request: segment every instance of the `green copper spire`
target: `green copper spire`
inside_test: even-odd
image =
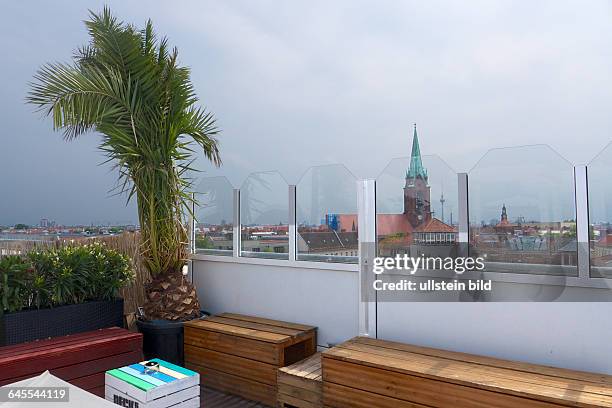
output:
[[[410,166],[406,174],[406,178],[414,179],[420,177],[426,181],[428,176],[427,175],[427,171],[424,167],[422,163],[421,155],[420,150],[417,133],[416,124],[414,126],[414,132],[412,146],[411,158],[410,162]]]

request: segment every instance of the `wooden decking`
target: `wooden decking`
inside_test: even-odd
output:
[[[224,393],[210,388],[202,387],[201,392],[201,397],[200,399],[202,408],[269,408],[269,407],[258,402],[246,400],[240,397]]]

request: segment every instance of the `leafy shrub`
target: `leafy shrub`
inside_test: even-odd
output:
[[[30,262],[18,256],[8,256],[0,259],[0,300],[3,310],[10,311],[19,310],[27,306],[30,293],[29,277],[32,272],[32,266]]]
[[[74,304],[92,300],[109,300],[117,296],[119,290],[133,279],[133,272],[128,258],[117,251],[109,248],[100,243],[78,246],[70,246],[57,249],[31,252],[26,257],[11,256],[0,259],[0,300],[4,311],[11,312],[31,308],[44,308],[67,304]]]

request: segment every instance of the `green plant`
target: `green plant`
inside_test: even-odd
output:
[[[111,249],[100,243],[87,244],[89,245],[63,247],[58,249],[31,252],[25,257],[13,256],[0,259],[0,291],[3,310],[10,312],[31,308],[41,308],[80,303],[92,300],[110,300],[117,296],[119,290],[133,279],[133,273],[129,259],[115,250]]]
[[[29,276],[31,272],[32,265],[29,261],[18,256],[8,256],[0,258],[0,301],[3,310],[11,312],[21,310],[28,302],[30,290],[29,281]]]
[[[66,139],[72,140],[89,131],[102,133],[101,149],[119,170],[120,184],[129,198],[136,197],[141,231],[142,260],[154,279],[147,289],[145,312],[149,318],[179,320],[199,316],[199,305],[195,289],[180,273],[187,257],[187,232],[183,222],[184,215],[191,211],[192,198],[188,191],[192,181],[186,176],[192,168],[194,145],[199,145],[208,159],[219,166],[220,158],[216,138],[217,130],[213,115],[196,106],[197,98],[190,80],[190,70],[178,64],[178,50],[170,50],[166,39],[157,40],[151,21],[141,30],[120,21],[106,8],[100,14],[90,13],[90,20],[86,22],[91,42],[78,50],[72,64],[47,64],[37,72],[27,100],[52,117],[54,129],[63,131]],[[75,295],[62,290],[58,295],[71,297]],[[61,279],[72,279],[67,271]]]
[[[196,248],[201,249],[215,249],[214,243],[213,243],[209,237],[205,236],[196,236],[195,240]]]

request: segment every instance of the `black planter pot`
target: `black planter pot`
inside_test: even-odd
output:
[[[123,327],[123,298],[109,301],[93,301],[79,304],[60,306],[54,308],[22,311],[5,314],[0,314],[3,336],[0,336],[0,345],[9,345],[41,339],[79,333],[114,326]]]
[[[182,365],[184,361],[183,336],[183,322],[174,322],[163,320],[144,321],[138,320],[136,322],[138,329],[143,335],[143,353],[146,359],[158,358],[178,365]]]
[[[143,353],[146,359],[160,358],[166,361],[182,366],[184,362],[184,337],[183,322],[175,322],[164,320],[155,320],[149,321],[141,320],[137,320],[136,323],[139,332],[143,334]],[[205,318],[211,314],[202,310],[200,314],[200,318]]]

